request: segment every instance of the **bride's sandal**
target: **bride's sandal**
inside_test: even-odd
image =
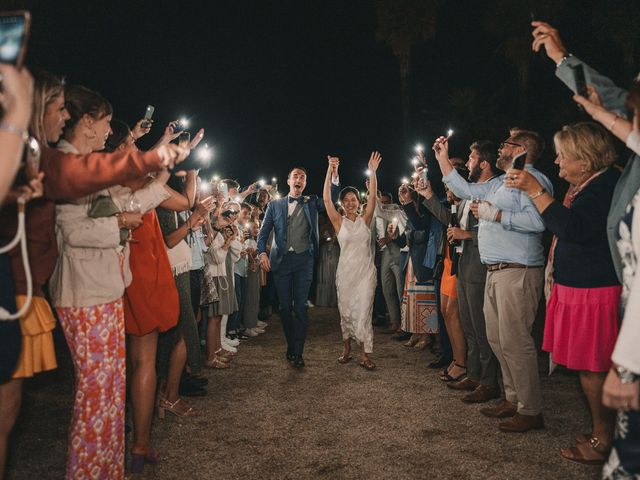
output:
[[[359,364],[360,366],[369,371],[371,371],[375,369],[376,367],[374,363],[368,358],[367,359],[361,360]]]
[[[351,361],[353,357],[350,355],[346,355],[342,354],[338,359],[338,363],[342,364],[346,364],[350,362]]]

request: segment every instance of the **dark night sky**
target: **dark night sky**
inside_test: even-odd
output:
[[[217,154],[211,171],[237,178],[244,184],[265,177],[278,176],[281,184],[289,166],[304,165],[310,172],[308,192],[319,194],[328,152],[341,157],[343,164],[343,184],[361,183],[369,152],[379,148],[384,158],[380,173],[384,188],[394,188],[403,172],[410,172],[408,144],[403,146],[398,67],[390,49],[376,41],[373,1],[244,1],[170,2],[42,1],[25,2],[34,17],[28,62],[66,76],[69,83],[79,83],[99,91],[114,104],[115,116],[131,123],[143,115],[146,104],[156,105],[155,125],[144,147],[156,140],[167,121],[186,114],[195,126],[206,128],[205,141],[215,147]],[[528,118],[519,118],[515,71],[500,54],[501,35],[483,30],[482,23],[491,2],[465,0],[440,2],[435,38],[414,47],[411,82],[412,128],[407,139],[429,143],[450,126],[457,129],[453,151],[466,157],[468,144],[480,134],[499,141],[506,137],[506,127],[517,124],[538,129],[549,136],[564,123],[581,118],[571,103],[569,92],[554,76],[551,61],[531,55],[531,75]],[[621,54],[609,38],[594,38],[590,28],[599,21],[585,2],[569,1],[553,21],[560,26],[569,49],[623,84],[632,74],[622,66]],[[451,96],[461,89],[472,89],[486,112],[501,112],[488,118],[459,118],[450,107]],[[520,17],[507,18],[503,21],[520,23],[528,35],[528,11]]]

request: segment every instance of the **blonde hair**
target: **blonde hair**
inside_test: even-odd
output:
[[[582,122],[565,126],[554,135],[554,142],[557,152],[571,157],[577,160],[585,163],[585,170],[588,172],[596,172],[613,164],[616,159],[616,153],[614,145],[608,132],[601,125],[591,122]]]
[[[64,79],[56,76],[45,71],[35,71],[34,76],[33,109],[29,128],[31,135],[35,137],[42,145],[47,145],[47,140],[44,125],[44,119],[47,106],[64,92],[65,83]]]

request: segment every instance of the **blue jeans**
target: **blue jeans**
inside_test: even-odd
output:
[[[285,255],[277,270],[273,272],[275,285],[280,306],[280,315],[287,343],[287,350],[289,354],[299,355],[303,354],[308,322],[308,308],[307,303],[313,276],[314,257],[309,251],[298,254],[290,252]]]
[[[241,327],[241,322],[242,316],[244,309],[244,298],[246,294],[246,277],[241,276],[234,273],[235,293],[238,305],[238,310],[233,313],[229,316],[227,327],[227,331],[238,331]]]

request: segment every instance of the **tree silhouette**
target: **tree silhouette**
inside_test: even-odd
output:
[[[432,38],[435,33],[437,6],[437,0],[376,0],[375,9],[377,22],[376,29],[376,38],[390,47],[394,55],[399,61],[400,82],[403,120],[403,135],[405,147],[407,143],[407,137],[411,124],[411,100],[409,83],[411,64],[411,51],[413,46],[420,42]]]

